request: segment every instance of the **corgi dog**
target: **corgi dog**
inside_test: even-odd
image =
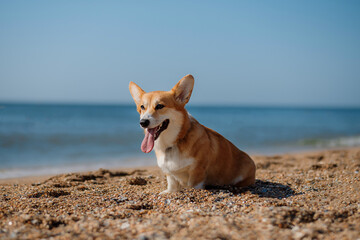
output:
[[[144,131],[145,135],[141,145],[141,151],[148,153],[155,149],[158,165],[166,175],[167,181],[167,189],[162,193],[179,191],[183,187],[187,187],[199,189],[203,188],[207,185],[232,185],[243,187],[254,184],[256,168],[253,160],[244,152],[240,150],[228,140],[218,133],[202,125],[188,113],[185,107],[191,96],[194,84],[194,79],[192,75],[186,75],[169,91],[162,91],[146,92],[133,82],[130,82],[129,87],[130,92],[136,104],[140,117],[140,124]]]

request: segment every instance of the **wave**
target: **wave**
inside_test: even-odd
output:
[[[324,148],[346,147],[353,147],[360,146],[360,136],[348,136],[346,137],[341,137],[326,139],[322,139],[318,138],[314,139],[307,139],[300,141],[301,145],[317,147]]]
[[[156,161],[150,156],[146,156],[142,157],[137,157],[114,159],[106,159],[101,161],[95,162],[74,163],[70,164],[54,165],[47,165],[27,167],[0,168],[0,179],[5,179],[23,177],[36,176],[53,175],[65,173],[93,171],[101,168],[106,169],[110,169],[134,167],[138,167],[151,166],[156,165]]]

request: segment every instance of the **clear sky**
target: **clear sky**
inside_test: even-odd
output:
[[[360,106],[360,1],[307,0],[302,1],[105,1],[0,1],[0,101],[42,102],[113,103],[132,103],[128,88],[129,80],[138,83],[145,91],[168,90],[185,74],[194,74],[195,86],[191,103],[199,104],[279,105],[294,106]]]

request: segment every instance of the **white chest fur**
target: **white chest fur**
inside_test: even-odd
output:
[[[182,156],[177,147],[174,146],[165,150],[165,152],[160,153],[157,158],[157,162],[160,168],[166,173],[173,173],[181,171],[188,167],[193,163],[194,159],[190,158],[186,158]]]
[[[158,165],[162,170],[165,173],[174,177],[183,185],[187,185],[189,175],[188,172],[191,165],[193,164],[194,160],[193,158],[187,158],[182,155],[179,151],[177,147],[174,146],[165,150],[164,152],[157,152],[157,161]]]

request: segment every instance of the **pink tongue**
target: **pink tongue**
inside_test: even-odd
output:
[[[151,152],[154,146],[154,139],[155,129],[146,129],[145,132],[145,136],[143,140],[141,145],[141,149],[144,153],[148,153]]]

